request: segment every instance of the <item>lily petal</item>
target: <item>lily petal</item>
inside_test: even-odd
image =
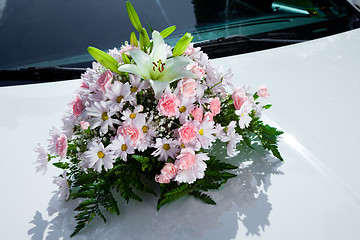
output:
[[[166,60],[166,46],[163,38],[159,32],[155,30],[152,32],[153,44],[153,49],[150,55],[151,57],[153,62],[158,62],[156,61],[160,60],[164,63]]]
[[[151,65],[151,61],[150,56],[142,51],[137,49],[133,49],[133,50],[128,51],[128,53],[134,60],[141,74],[140,76],[141,76],[146,79],[150,79],[151,75],[150,76]]]
[[[169,82],[165,81],[157,81],[149,80],[150,83],[155,93],[155,99],[159,100],[163,92],[166,88],[168,86]]]
[[[132,73],[141,77],[143,77],[141,72],[139,70],[137,66],[133,64],[126,64],[122,65],[117,69],[121,72],[127,72]]]
[[[166,62],[166,66],[165,70],[159,78],[158,80],[161,81],[168,81],[169,83],[175,80],[182,78],[196,78],[196,75],[190,71],[189,71],[183,68],[190,63],[190,59],[180,56],[179,57],[175,57],[170,59]]]

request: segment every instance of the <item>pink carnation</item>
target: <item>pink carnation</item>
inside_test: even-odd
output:
[[[122,46],[119,52],[122,56],[123,53],[127,53],[129,51],[134,49],[138,49],[139,48],[133,45],[128,45],[126,46]]]
[[[155,175],[155,181],[159,183],[170,183],[170,178],[168,176],[161,174],[159,175]]]
[[[192,64],[191,64],[186,67],[186,69],[192,71],[197,77],[197,78],[201,79],[205,74],[205,70],[201,67],[197,65],[199,64],[197,62]]]
[[[134,144],[132,145],[136,146],[141,140],[143,136],[143,131],[132,124],[125,124],[121,126],[120,126],[117,131],[117,135],[121,135],[125,138],[126,136],[130,136],[130,138],[133,142]]]
[[[180,90],[181,95],[185,97],[193,97],[196,95],[196,91],[197,83],[194,79],[190,78],[184,78],[178,82],[178,86]]]
[[[79,96],[77,96],[75,100],[72,102],[71,107],[72,105],[73,114],[76,118],[81,114],[85,107],[82,100],[81,100]]]
[[[183,126],[178,129],[178,131],[180,138],[180,142],[181,142],[185,144],[189,143],[195,140],[196,139],[196,135],[198,131],[198,130],[195,125],[191,122],[186,122]]]
[[[99,78],[97,81],[97,83],[101,90],[104,91],[110,87],[112,79],[113,79],[113,75],[111,71],[110,70],[106,70]]]
[[[186,147],[187,148],[183,148],[180,153],[177,157],[177,159],[175,162],[175,166],[180,170],[185,170],[190,168],[194,165],[196,160],[196,156],[194,151],[192,148]]]
[[[240,110],[240,109],[244,102],[248,100],[248,98],[245,94],[243,89],[241,88],[237,89],[234,93],[233,91],[232,98],[234,102],[235,108],[236,110]]]
[[[220,107],[221,103],[218,97],[216,97],[210,102],[210,106],[209,108],[213,115],[215,116],[220,113]]]
[[[62,159],[65,158],[67,151],[68,146],[67,142],[67,138],[66,135],[62,134],[61,133],[60,137],[57,138],[56,143],[56,152]]]
[[[258,90],[257,93],[259,97],[262,97],[267,98],[271,95],[266,91],[268,91],[266,86],[265,85],[261,85]]]
[[[161,97],[158,104],[158,109],[161,114],[166,116],[169,117],[175,116],[177,114],[179,106],[180,106],[180,100],[176,96],[171,93],[164,93]]]
[[[201,108],[197,107],[191,112],[192,117],[193,115],[194,120],[196,120],[200,122],[202,121],[203,116],[203,112]]]
[[[177,167],[172,163],[166,163],[162,170],[161,169],[161,174],[166,176],[170,179],[174,178],[176,176],[177,172]]]

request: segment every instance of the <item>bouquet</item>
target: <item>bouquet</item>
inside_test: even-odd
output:
[[[215,142],[225,143],[227,155],[232,158],[237,155],[237,144],[243,144],[251,147],[254,142],[259,143],[276,157],[282,161],[277,145],[277,139],[283,132],[263,123],[260,119],[262,111],[272,106],[260,104],[259,99],[269,97],[266,86],[260,86],[256,92],[251,95],[248,84],[236,89],[231,83],[231,71],[223,72],[221,68],[213,64],[199,47],[193,47],[191,34],[186,33],[172,49],[163,40],[175,30],[175,25],[160,32],[150,29],[152,38],[150,39],[146,29],[142,27],[139,17],[131,4],[127,2],[127,11],[131,22],[139,34],[139,41],[133,31],[130,37],[130,43],[126,43],[119,49],[111,49],[107,53],[89,46],[88,51],[96,61],[81,77],[82,82],[73,101],[69,103],[62,120],[63,124],[61,131],[54,127],[49,132],[50,137],[48,148],[38,145],[35,149],[38,154],[37,171],[46,171],[48,162],[63,170],[62,174],[54,178],[54,183],[59,186],[59,196],[65,199],[81,199],[81,203],[75,208],[77,224],[72,236],[76,234],[97,215],[107,221],[102,210],[115,214],[121,214],[115,196],[120,196],[127,201],[131,199],[142,201],[137,191],[142,191],[158,196],[157,209],[186,195],[190,195],[209,204],[216,204],[206,192],[220,188],[227,180],[237,176],[229,171],[238,167],[210,155],[209,151]]]

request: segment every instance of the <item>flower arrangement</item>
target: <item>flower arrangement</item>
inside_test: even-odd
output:
[[[207,153],[216,141],[225,143],[228,156],[233,157],[237,154],[236,146],[241,143],[250,146],[254,142],[258,142],[266,149],[271,151],[275,157],[282,160],[277,145],[277,139],[282,132],[263,123],[260,119],[262,111],[272,105],[262,105],[258,99],[270,96],[265,85],[260,86],[254,94],[249,93],[249,86],[235,88],[231,83],[232,75],[230,71],[224,72],[212,63],[200,48],[194,48],[191,34],[186,33],[173,48],[165,44],[164,39],[176,29],[174,25],[160,32],[150,29],[152,33],[151,41],[136,12],[131,4],[127,2],[127,9],[131,23],[139,33],[139,42],[134,32],[131,33],[130,44],[126,43],[119,49],[113,48],[106,53],[90,46],[88,50],[96,61],[81,77],[83,81],[76,93],[76,97],[68,106],[63,119],[62,132],[54,127],[50,130],[49,145],[47,149],[39,144],[35,149],[38,154],[37,171],[46,171],[48,162],[52,161],[54,166],[63,170],[62,175],[55,177],[53,182],[59,186],[59,197],[83,200],[75,210],[79,212],[76,216],[77,224],[72,237],[97,215],[105,220],[102,209],[114,214],[121,214],[114,194],[121,195],[127,202],[131,199],[142,201],[137,193],[137,189],[158,196],[158,210],[164,205],[174,201],[186,195],[191,195],[209,204],[217,204],[205,192],[219,188],[235,175],[228,171],[238,168],[231,164],[223,162]],[[160,190],[154,189],[155,182]]]

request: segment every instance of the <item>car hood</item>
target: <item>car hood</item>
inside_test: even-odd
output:
[[[359,239],[358,220],[360,213],[360,183],[358,175],[360,164],[358,150],[360,131],[359,124],[360,112],[358,94],[360,90],[359,71],[360,45],[360,29],[307,42],[269,50],[217,59],[213,63],[232,69],[234,76],[233,84],[236,88],[248,83],[254,91],[260,84],[266,84],[271,95],[266,101],[274,106],[263,114],[264,121],[285,131],[279,143],[279,149],[285,161],[281,163],[267,152],[260,149],[250,150],[242,147],[236,159],[241,161],[239,176],[233,179],[220,190],[208,193],[217,201],[217,206],[210,206],[190,198],[182,199],[156,212],[156,197],[145,195],[142,203],[120,201],[120,216],[108,216],[108,221],[105,225],[98,218],[72,239],[240,239],[249,238],[274,239],[304,239],[310,237],[314,239]],[[35,173],[34,163],[37,154],[31,150],[40,142],[45,146],[49,128],[53,126],[60,127],[62,115],[66,104],[72,100],[74,89],[79,86],[80,80],[52,83],[0,88],[0,100],[1,159],[2,175],[1,221],[3,239],[68,239],[75,226],[73,209],[78,205],[76,201],[60,201],[53,192],[58,189],[52,182],[52,177],[60,173],[57,169],[49,168],[45,176]],[[221,157],[221,149],[215,153]]]

